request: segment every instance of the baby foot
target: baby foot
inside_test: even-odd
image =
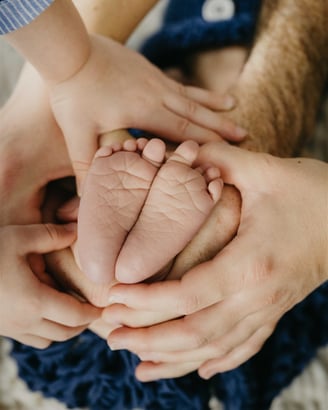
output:
[[[85,181],[78,216],[78,240],[77,247],[80,266],[83,272],[93,281],[99,283],[110,283],[114,278],[114,272],[116,259],[128,233],[136,221],[143,206],[151,184],[165,156],[165,144],[159,139],[148,140],[141,138],[137,140],[126,140],[123,144],[118,143],[100,148],[96,154]]]
[[[159,170],[152,183],[150,191],[137,221],[130,232],[118,257],[115,273],[117,279],[122,282],[127,283],[139,282],[152,276],[164,267],[184,248],[197,232],[220,196],[223,184],[218,169],[211,167],[205,170],[190,168],[197,156],[199,148],[198,144],[192,141],[188,141],[181,144],[169,159]]]

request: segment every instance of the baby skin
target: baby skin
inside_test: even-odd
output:
[[[115,279],[124,283],[134,283],[142,281],[167,271],[167,267],[177,254],[189,243],[201,226],[220,197],[223,185],[218,168],[209,166],[195,169],[192,165],[198,155],[199,147],[197,143],[190,141],[182,143],[165,162],[166,146],[161,140],[140,138],[136,140],[131,139],[100,148],[96,154],[85,181],[79,208],[77,252],[81,269],[94,283],[110,283]]]

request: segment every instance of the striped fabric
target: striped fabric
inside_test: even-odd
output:
[[[46,9],[55,0],[0,0],[0,34],[6,34],[10,32],[14,31],[28,24],[32,21]]]

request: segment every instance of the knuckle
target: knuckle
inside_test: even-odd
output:
[[[199,298],[197,294],[193,294],[181,299],[178,303],[177,311],[182,315],[186,315],[187,316],[196,312],[199,310],[201,304]]]
[[[272,291],[271,291],[264,301],[265,306],[275,306],[275,314],[280,317],[282,315],[297,303],[297,298],[290,289],[286,288],[281,288],[281,287]]]
[[[272,277],[274,270],[274,263],[272,258],[268,257],[256,260],[253,266],[252,273],[253,282],[255,283],[259,283],[260,282],[265,281]]]
[[[228,345],[218,341],[212,344],[213,352],[217,358],[226,356],[232,349],[232,347]]]
[[[191,325],[188,320],[185,320],[184,322],[183,329],[182,333],[183,332],[185,339],[189,341],[188,344],[192,349],[197,349],[208,345],[210,338],[206,333],[198,328]]]
[[[184,118],[179,118],[176,125],[177,132],[180,136],[185,137],[188,135],[188,131],[190,126],[190,122],[188,119]]]
[[[186,116],[187,114],[188,118],[192,118],[196,113],[198,107],[197,103],[190,99],[187,99],[186,102]]]
[[[174,83],[176,87],[176,91],[180,96],[185,97],[187,96],[187,91],[186,87],[183,84],[176,82]]]
[[[75,171],[79,173],[87,173],[87,172],[90,167],[90,163],[89,161],[85,161],[74,159],[72,159],[72,166]]]
[[[46,223],[45,225],[44,223],[44,227],[50,238],[52,242],[57,242],[59,239],[59,234],[56,228],[53,224]]]

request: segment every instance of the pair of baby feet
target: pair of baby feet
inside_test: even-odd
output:
[[[141,138],[135,140],[126,140],[123,144],[118,143],[100,148],[96,154],[85,182],[79,210],[78,223],[78,240],[77,247],[81,270],[95,283],[109,283],[115,279],[124,283],[136,283],[144,280],[163,270],[188,243],[200,228],[211,210],[220,197],[223,184],[218,169],[213,167],[193,168],[192,165],[198,155],[199,145],[192,141],[183,142],[165,162],[166,148],[164,142],[156,138],[149,140]]]

